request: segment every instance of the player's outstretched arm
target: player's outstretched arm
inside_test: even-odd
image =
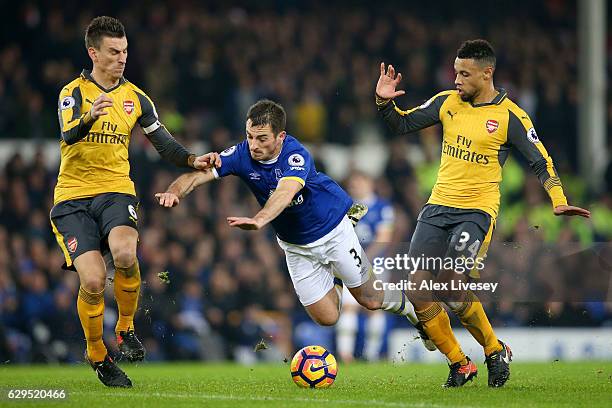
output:
[[[169,208],[176,206],[180,203],[180,199],[184,197],[197,187],[203,184],[211,181],[215,179],[212,169],[206,169],[184,174],[180,176],[170,184],[166,192],[162,193],[156,193],[155,197],[158,201],[159,205]]]
[[[278,216],[290,204],[294,196],[304,187],[301,183],[292,179],[281,179],[278,184],[277,188],[269,198],[264,207],[253,218],[243,217],[228,217],[227,220],[230,226],[239,228],[245,230],[257,230],[262,228]]]
[[[521,152],[521,153],[527,160],[551,199],[553,210],[555,216],[581,216],[586,218],[590,218],[590,211],[579,207],[568,205],[567,199],[564,193],[561,181],[554,166],[553,161],[543,144],[540,140],[530,118],[523,110],[511,110],[509,112],[509,119],[507,135],[507,141]]]

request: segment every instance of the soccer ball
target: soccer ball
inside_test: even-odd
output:
[[[327,350],[323,347],[314,345],[305,347],[298,351],[294,356],[291,362],[291,376],[296,385],[305,388],[326,388],[332,385],[335,380],[337,373],[337,363],[335,357]]]

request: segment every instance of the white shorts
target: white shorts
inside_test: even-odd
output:
[[[285,242],[277,238],[279,244],[285,253],[287,265],[291,279],[300,302],[305,306],[311,305],[322,299],[334,286],[334,277],[340,278],[346,287],[352,288],[360,286],[368,280],[371,266],[349,219],[345,216],[341,222],[331,231],[323,237],[312,243],[304,245],[296,245]]]

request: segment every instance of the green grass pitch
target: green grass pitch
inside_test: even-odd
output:
[[[134,383],[133,389],[109,389],[99,383],[93,371],[85,364],[74,366],[0,366],[0,407],[46,406],[71,407],[152,407],[156,406],[255,407],[454,407],[503,407],[560,406],[577,407],[612,406],[612,362],[566,363],[562,362],[540,363],[513,363],[511,379],[504,389],[488,389],[485,364],[479,363],[479,377],[461,389],[442,389],[441,384],[446,379],[447,369],[443,364],[424,365],[420,364],[359,363],[348,365],[340,364],[338,378],[331,388],[323,390],[300,389],[293,384],[289,374],[289,365],[281,363],[269,365],[243,366],[219,363],[159,364],[122,365]],[[9,401],[6,394],[10,388],[29,389],[65,389],[68,396],[64,401]]]

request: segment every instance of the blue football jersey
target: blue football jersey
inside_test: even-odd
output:
[[[283,143],[280,155],[275,159],[265,162],[252,160],[246,140],[221,152],[222,166],[216,170],[216,176],[236,175],[244,181],[255,196],[259,204],[263,207],[281,179],[293,179],[305,186],[298,192],[289,206],[276,218],[271,223],[278,237],[283,241],[298,245],[303,245],[311,243],[326,235],[339,224],[352,204],[352,199],[338,184],[326,175],[317,171],[311,155],[299,141],[288,134]]]
[[[368,213],[360,220],[355,229],[358,236],[363,247],[366,249],[376,238],[379,227],[391,225],[394,221],[394,212],[392,204],[386,200],[374,195],[369,200],[365,200],[364,204],[368,205]]]

